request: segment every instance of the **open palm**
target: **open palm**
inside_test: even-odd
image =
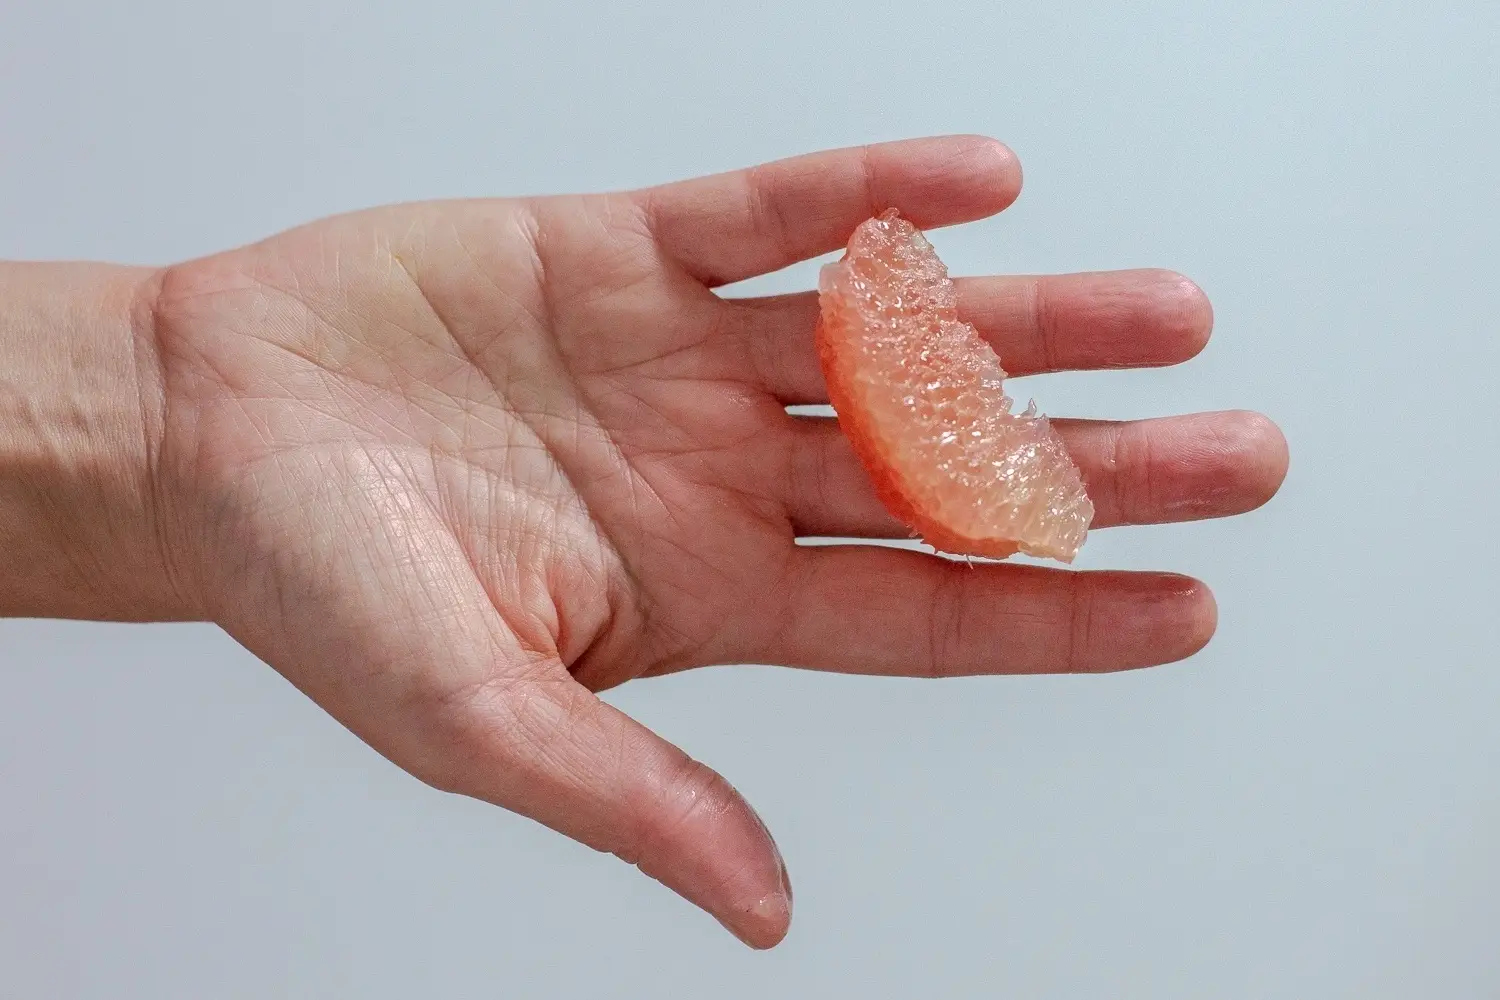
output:
[[[1179,576],[977,565],[882,546],[797,546],[797,536],[899,537],[833,420],[788,415],[786,405],[826,401],[811,338],[817,303],[811,294],[729,300],[712,289],[837,248],[861,220],[891,205],[925,228],[999,212],[1018,194],[1019,170],[1009,151],[989,140],[958,136],[822,154],[630,194],[408,205],[344,216],[163,272],[156,287],[150,355],[161,373],[157,470],[177,589],[194,613],[217,621],[378,750],[428,783],[509,807],[631,862],[711,912],[751,945],[774,945],[790,921],[790,887],[769,833],[724,780],[598,699],[594,692],[632,678],[719,663],[758,662],[851,672],[923,675],[1108,670],[1163,663],[1195,652],[1213,632],[1215,608],[1203,585]],[[1193,284],[1163,271],[1041,278],[983,278],[961,282],[963,309],[1015,373],[1173,363],[1197,353],[1209,334],[1210,308]],[[1273,425],[1254,414],[1226,413],[1125,424],[1058,421],[1098,510],[1096,526],[1212,517],[1246,511],[1271,496],[1285,472],[1285,446]]]

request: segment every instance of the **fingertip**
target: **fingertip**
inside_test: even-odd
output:
[[[1217,627],[1217,605],[1211,590],[1201,580],[1170,572],[1143,572],[1139,573],[1089,575],[1097,589],[1091,601],[1085,620],[1096,626],[1087,637],[1088,672],[1112,672],[1142,669],[1178,661],[1198,653],[1211,639]]]
[[[1010,207],[1018,198],[1023,185],[1023,172],[1019,158],[1012,149],[997,139],[980,134],[961,137],[969,144],[968,154],[976,178],[983,187],[983,201],[981,210],[985,216],[996,214]]]
[[[966,137],[973,142],[975,156],[982,174],[991,182],[991,214],[1003,211],[1016,201],[1023,187],[1023,170],[1018,156],[1011,148],[999,140],[988,136],[975,135]]]
[[[1208,585],[1196,578],[1174,573],[1154,574],[1157,593],[1147,614],[1150,620],[1146,647],[1152,652],[1140,666],[1156,666],[1182,661],[1195,655],[1207,646],[1216,632],[1218,620],[1217,601]]]
[[[1014,192],[1017,196],[1024,187],[1024,171],[1022,162],[1018,154],[1008,145],[998,140],[994,140],[999,149],[1001,155],[1007,165]]]
[[[1177,272],[1162,270],[1151,272],[1154,287],[1150,300],[1150,323],[1165,344],[1170,346],[1172,361],[1182,362],[1197,356],[1208,345],[1214,325],[1213,307],[1207,295],[1197,283]]]
[[[885,146],[870,147],[869,156],[876,166],[873,172],[885,178],[876,200],[896,206],[920,228],[935,228],[987,218],[1008,208],[1018,197],[1022,178],[1019,160],[1009,147],[989,136],[967,134],[901,141]]]
[[[1176,578],[1183,582],[1181,592],[1185,607],[1185,623],[1182,633],[1181,652],[1174,660],[1186,659],[1196,654],[1206,647],[1216,633],[1218,621],[1218,606],[1215,596],[1207,584],[1199,580],[1186,576]]]
[[[1265,415],[1251,411],[1231,411],[1230,418],[1220,432],[1220,439],[1226,452],[1226,467],[1235,471],[1235,495],[1243,498],[1242,513],[1257,509],[1274,497],[1285,480],[1289,466],[1289,446],[1280,428]]]

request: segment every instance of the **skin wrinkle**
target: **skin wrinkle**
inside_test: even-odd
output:
[[[305,363],[321,374],[319,378],[332,378],[333,382],[324,382],[325,386],[336,385],[342,387],[348,382],[355,382],[383,395],[390,393],[391,387],[364,378],[352,371],[332,372],[323,360],[294,345],[280,342],[253,330],[245,330],[240,335]],[[262,283],[261,288],[267,292],[274,292],[288,297],[295,306],[306,308],[319,323],[335,332],[339,329],[332,319],[320,315],[307,304],[286,290]],[[215,368],[205,355],[199,354],[200,360],[208,364],[215,377],[228,386],[238,389],[242,395],[247,394],[248,387],[232,385],[227,374]],[[399,368],[399,364],[390,358],[380,357],[378,350],[376,355],[390,367]],[[290,400],[297,399],[305,404],[294,392],[287,391],[283,398]]]
[[[591,690],[597,690],[599,686],[588,681],[593,674],[594,657],[598,656],[608,637],[614,635],[621,626],[618,600],[605,599],[602,619],[592,629],[577,629],[571,626],[568,616],[560,616],[558,623],[558,649],[573,676]],[[611,586],[609,579],[602,576],[592,581],[594,591],[607,594]],[[559,586],[558,573],[551,571],[548,583],[554,587]],[[597,554],[595,563],[603,565],[607,555],[602,551]],[[578,631],[584,635],[580,649]],[[586,568],[582,571],[587,575],[595,571]],[[579,560],[583,566],[588,567],[587,560]]]
[[[541,642],[538,637],[529,635],[532,630],[511,618],[506,599],[490,582],[489,575],[478,570],[487,562],[476,549],[468,531],[459,531],[455,536],[464,553],[474,583],[484,591],[492,608],[505,622],[509,631],[527,651],[538,656],[555,657],[558,652],[561,612],[554,602],[550,602],[550,613],[544,615],[551,642]],[[433,473],[438,493],[437,502],[448,509],[434,511],[448,524],[461,524],[465,520],[460,512],[465,506],[444,487],[447,480],[434,456]],[[512,479],[508,487],[543,509],[566,502],[558,497],[532,487],[523,480]],[[489,480],[483,493],[493,501],[501,491],[494,489],[494,482],[503,478],[503,473],[480,467],[459,459],[459,463],[471,476],[483,473]],[[538,443],[537,450],[548,456],[548,470],[556,471],[545,448]],[[509,524],[511,519],[496,519],[494,523]],[[516,530],[522,534],[528,530],[523,523]],[[471,486],[468,493],[474,492]]]
[[[1122,520],[1127,523],[1138,523],[1145,520],[1145,512],[1154,509],[1155,494],[1152,473],[1151,436],[1140,433],[1127,424],[1114,427],[1115,443],[1113,465],[1116,487],[1115,501]]]
[[[318,365],[317,360],[285,345],[272,343],[272,346],[284,349],[311,365]],[[319,408],[310,403],[303,401],[302,405],[315,410]],[[335,419],[344,419],[333,413],[324,413],[324,415]],[[329,318],[320,316],[319,319],[323,322],[330,322]],[[319,364],[316,370],[325,371]],[[316,315],[316,310],[310,310]],[[383,391],[372,385],[378,391]]]
[[[638,615],[643,623],[649,625],[654,605],[650,590],[639,579],[631,562],[622,558],[617,541],[610,536],[609,529],[585,498],[581,498],[594,524],[599,525],[598,540],[610,551],[614,565],[621,567],[629,579],[632,593],[639,605]],[[542,284],[542,300],[546,304],[545,313],[550,321],[556,314],[556,304],[549,290],[548,280],[549,270],[539,218],[533,209],[527,212],[528,223],[524,228],[535,265],[534,273]],[[618,441],[607,428],[596,424],[612,451],[611,460],[629,467],[623,458]],[[631,485],[630,495],[634,507],[636,487],[644,484],[660,503],[661,497],[644,477],[632,476],[627,472],[624,477]],[[617,621],[615,606],[616,596],[611,589],[607,597],[610,609],[605,621]],[[597,636],[587,644],[591,649],[601,641],[602,636]],[[660,507],[670,512],[671,506],[662,502]],[[570,471],[562,467],[563,474],[567,476]],[[557,354],[561,361],[562,356],[559,350]]]
[[[347,457],[335,454],[327,457],[319,483],[332,484],[340,481],[340,473],[356,482],[370,480],[384,488],[386,496],[400,495],[404,484],[399,480],[393,480],[378,456],[363,451],[363,460],[357,467],[349,464]],[[379,546],[387,557],[396,551],[390,544],[396,537],[388,534],[386,517],[371,521],[369,509],[363,504],[356,504],[347,509],[362,525],[357,537],[364,539],[366,546]],[[325,559],[305,581],[301,591],[312,593],[326,592],[339,578],[337,563]],[[437,602],[425,588],[414,591],[404,591],[405,600],[419,594],[426,600],[431,617],[442,619],[451,616],[448,601]],[[292,618],[293,599],[281,584],[288,578],[274,574],[270,579],[278,588],[277,595],[281,609],[281,621]],[[321,506],[328,506],[331,499],[344,500],[351,496],[348,492],[333,494],[331,485],[324,485],[313,499]],[[251,513],[259,519],[267,519],[269,512],[263,509]],[[306,507],[309,497],[292,499],[297,506]],[[362,489],[353,495],[371,497],[378,493]],[[275,545],[276,537],[270,536],[264,542],[268,547]],[[401,659],[408,659],[417,652],[414,646]],[[407,603],[408,618],[414,606]],[[362,554],[368,562],[369,549]],[[268,498],[276,494],[265,492]]]
[[[950,571],[938,575],[933,593],[926,605],[930,608],[927,646],[928,650],[927,660],[916,668],[920,676],[928,678],[943,677],[943,665],[953,662],[951,653],[962,637],[962,618],[966,604],[967,579]]]
[[[874,152],[872,147],[867,146],[862,148],[857,158],[859,173],[862,179],[859,190],[865,209],[863,213],[866,217],[872,217],[885,209],[887,200],[880,190],[880,174],[874,161]]]
[[[480,572],[477,568],[484,562],[467,539],[468,532],[457,532],[456,537],[470,569],[470,579],[485,595],[491,608],[498,616],[523,651],[539,658],[554,658],[558,656],[559,610],[553,602],[547,612],[539,611],[533,601],[523,602],[525,615],[518,615],[511,610],[511,601],[490,581],[490,574]],[[537,619],[545,636],[536,634],[538,628],[530,619]],[[522,526],[516,534],[526,535],[526,529]]]
[[[832,464],[826,450],[835,443],[828,437],[816,437],[810,447],[795,434],[788,436],[785,455],[786,467],[784,474],[797,483],[797,493],[802,496],[812,496],[816,498],[816,509],[833,509],[845,498],[835,493],[831,486],[832,476],[830,471]],[[795,530],[795,518],[789,515],[788,519]]]
[[[613,387],[613,395],[633,400],[639,409],[651,415],[661,431],[674,434],[681,440],[655,447],[634,447],[636,453],[649,456],[682,459],[723,453],[765,436],[765,426],[747,426],[744,431],[733,437],[714,439],[699,446],[692,445],[693,436],[689,430],[681,427],[681,421],[644,393],[633,390],[627,382],[620,382]],[[716,386],[705,386],[704,397],[714,392]],[[598,398],[598,392],[590,394]]]
[[[1071,608],[1070,625],[1067,631],[1067,648],[1063,659],[1068,673],[1086,672],[1086,665],[1091,661],[1086,657],[1092,646],[1094,608],[1095,604],[1093,589],[1087,577],[1075,574],[1071,578],[1070,604]]]
[[[766,325],[760,321],[764,308],[752,304],[761,300],[744,300],[724,299],[730,309],[724,314],[727,327],[733,319],[734,341],[740,345],[742,357],[741,366],[746,371],[756,373],[762,385],[774,386],[788,386],[795,382],[787,366],[785,354],[772,349],[773,339],[762,335]],[[816,319],[815,313],[806,324],[806,329],[811,330]],[[821,391],[826,394],[826,389],[820,386]],[[727,331],[720,337],[728,337]],[[821,374],[817,381],[821,383]]]
[[[617,365],[591,368],[589,375],[596,378],[625,375],[665,382],[680,380],[684,377],[683,372],[672,372],[658,375],[646,369],[652,366],[664,366],[673,359],[684,358],[700,358],[698,365],[685,365],[684,370],[698,376],[704,366],[702,359],[706,352],[704,347],[718,340],[719,332],[714,324],[708,324],[707,332],[698,340],[680,345],[640,359],[623,362]],[[722,377],[725,381],[742,382],[726,374]]]
[[[506,327],[498,326],[489,341],[476,350],[471,350],[465,339],[459,334],[454,323],[428,294],[414,272],[396,252],[391,256],[408,280],[411,287],[438,326],[446,334],[446,344],[454,349],[465,370],[477,373],[497,406],[513,417],[517,416],[511,409],[498,387],[499,381],[486,370],[483,360],[493,345],[506,335]],[[458,244],[468,258],[476,273],[483,274],[473,254],[459,237]],[[502,295],[507,294],[492,280],[491,285]]]
[[[502,734],[497,742],[518,747],[522,758],[536,770],[549,775],[554,782],[561,779],[569,783],[572,791],[590,793],[592,789],[586,775],[579,775],[572,762],[580,755],[572,752],[572,747],[588,730],[589,726],[576,724],[580,716],[578,701],[586,694],[580,689],[549,684],[530,683],[524,686],[509,688],[507,697],[491,704],[490,711],[481,717],[509,720],[507,724],[498,728]],[[546,662],[548,671],[554,661],[549,657],[536,662]],[[482,740],[481,745],[491,744],[490,740]]]
[[[735,795],[724,778],[708,767],[684,755],[675,760],[673,773],[661,776],[653,787],[664,790],[662,798],[668,800],[666,805],[655,803],[641,805],[625,810],[636,819],[632,849],[636,857],[634,862],[644,873],[653,874],[662,870],[662,859],[671,857],[674,837],[706,808],[723,813]]]
[[[563,310],[563,303],[573,313],[584,312],[607,300],[617,299],[630,293],[639,291],[647,284],[662,280],[666,277],[635,259],[642,256],[643,248],[624,247],[615,253],[611,261],[596,265],[598,275],[607,274],[622,261],[634,262],[628,270],[632,273],[624,283],[617,282],[612,286],[592,284],[572,293],[570,297],[557,299],[554,309],[560,314]],[[555,345],[562,351],[566,350],[566,343],[559,342]],[[676,353],[676,348],[666,353]]]
[[[1030,286],[1030,304],[1031,324],[1036,333],[1044,370],[1055,370],[1058,366],[1058,360],[1060,353],[1056,344],[1057,325],[1049,309],[1047,293],[1043,281],[1035,281]],[[1004,358],[1002,354],[1001,359],[1003,366]]]
[[[454,345],[474,371],[484,374],[483,359],[491,354],[490,346],[498,342],[507,332],[498,328],[488,344],[475,352],[470,351],[464,338],[458,334],[454,322],[437,307],[413,272],[396,256],[397,262],[437,321],[447,332]],[[552,467],[566,482],[572,479],[559,462],[556,451],[544,443],[545,439],[538,428],[559,419],[566,423],[568,419],[557,414],[544,414],[535,422],[528,420],[522,411],[509,405],[504,396],[494,389],[493,377],[484,375],[497,401],[504,407],[510,418],[528,429],[538,440]],[[503,602],[484,579],[484,574],[475,573],[476,580],[489,594],[496,611],[504,616]],[[534,240],[530,243],[537,264],[536,272],[544,282],[548,271],[539,243]],[[575,451],[578,434],[585,425],[596,431],[600,428],[597,422],[585,422],[580,412],[571,419],[575,429]],[[458,242],[477,273],[486,273],[459,233]],[[543,315],[550,317],[554,310],[550,296],[544,289],[540,295],[544,304]],[[587,513],[587,503],[577,489],[570,486],[569,490]],[[561,637],[561,625],[554,624],[552,637],[555,646]],[[612,610],[603,616],[603,625],[612,624],[617,616]],[[559,623],[563,617],[554,605],[549,621]],[[471,565],[479,564],[474,551],[465,545]],[[516,622],[509,622],[509,626],[518,636],[524,634]],[[622,562],[617,551],[610,546],[611,559],[617,563]],[[522,225],[522,231],[530,235],[537,231],[533,225]],[[594,645],[598,636],[589,638],[584,644],[586,649]],[[491,286],[499,290],[499,285],[491,280]],[[607,603],[613,608],[613,599]]]
[[[472,724],[476,720],[492,721],[512,710],[519,696],[533,693],[538,687],[554,679],[558,665],[552,656],[538,656],[534,658],[519,657],[508,670],[484,676],[433,695],[424,696],[423,700],[441,715],[464,725]]]
[[[760,236],[767,239],[776,248],[778,256],[787,257],[794,256],[793,243],[789,235],[793,222],[788,218],[781,199],[768,198],[766,189],[768,182],[774,186],[775,180],[768,181],[765,175],[773,167],[759,166],[743,172],[743,182],[746,210],[751,221],[750,226]],[[705,281],[709,286],[727,284],[727,279],[714,276]]]
[[[377,527],[376,529],[375,526],[371,526],[371,531],[377,531]]]
[[[1092,478],[1099,482],[1089,481],[1087,487],[1090,494],[1096,497],[1096,508],[1104,507],[1101,494],[1107,489],[1110,493],[1108,510],[1118,512],[1123,518],[1124,506],[1123,485],[1119,473],[1127,457],[1123,432],[1117,427],[1110,427],[1110,444],[1104,451],[1104,457],[1100,465],[1100,474]]]
[[[447,751],[437,756],[436,773],[423,779],[443,790],[480,798],[493,797],[495,783],[523,782],[529,774],[534,780],[545,780],[549,754],[530,746],[524,734],[534,711],[529,711],[532,700],[546,700],[546,680],[530,671],[518,670],[514,676],[499,675],[480,678],[424,700],[423,710],[433,718]],[[557,720],[559,707],[555,701],[546,701],[552,708],[548,719]],[[550,660],[541,669],[551,668]],[[535,664],[524,665],[535,670]]]
[[[539,325],[538,313],[491,276],[463,239],[461,230],[455,228],[455,238],[475,273],[484,279],[491,290],[503,300],[512,303],[517,311],[525,314],[533,322],[530,328],[520,328],[507,322],[496,322],[486,338],[476,345],[469,344],[461,326],[438,307],[424,285],[413,276],[413,286],[452,345],[470,368],[484,374],[496,396],[501,395],[500,386],[509,384],[508,373],[491,371],[493,350],[504,341],[526,336],[544,336],[549,327]],[[541,313],[550,317],[551,309],[545,291],[538,290],[544,304]]]
[[[323,405],[289,394],[281,398],[248,396],[236,403],[247,419],[258,424],[248,403],[294,403],[296,408],[290,412],[296,414],[315,414],[322,419],[348,429],[354,438],[359,439],[373,436],[353,418],[337,410],[335,401]],[[407,430],[374,414],[361,413],[361,417],[372,416],[384,423],[392,433],[408,438],[403,447],[417,447],[418,440]],[[274,447],[274,438],[264,434],[262,440],[268,451]],[[344,438],[332,438],[328,443],[336,448]],[[303,424],[303,431],[310,431],[310,425]],[[307,447],[306,443],[294,446],[300,448]]]
[[[1259,449],[1255,447],[1255,435],[1247,433],[1248,428],[1238,428],[1237,433],[1231,434],[1213,423],[1207,426],[1208,439],[1200,442],[1204,453],[1220,457],[1229,457],[1231,466],[1241,468],[1254,468],[1256,455]],[[1233,491],[1235,484],[1225,482],[1209,488],[1213,495],[1222,496]],[[1269,495],[1257,491],[1253,495],[1257,501],[1269,500]]]
[[[304,311],[326,331],[337,339],[347,340],[343,333],[343,324],[338,323],[333,313],[325,314],[324,308],[313,301],[312,297],[300,291],[299,287],[287,288],[276,284],[266,278],[258,277],[254,279],[261,293],[269,295],[273,293],[289,300],[298,309]],[[315,357],[305,352],[305,348],[290,344],[276,344],[283,350],[298,357],[311,365],[321,369],[327,369],[327,360]],[[245,335],[255,337],[264,341],[264,338],[251,331],[246,331]],[[359,377],[350,372],[340,372],[347,377]],[[364,350],[364,344],[350,344]]]
[[[640,617],[656,637],[649,654],[641,662],[640,676],[662,676],[698,667],[750,661],[751,658],[706,654],[720,636],[701,634],[679,625],[673,620],[653,620],[644,614]],[[685,606],[697,605],[701,608],[705,602],[702,594],[693,585],[672,583],[665,585],[670,595],[676,595]],[[612,679],[607,683],[590,683],[597,691],[618,685],[620,681]],[[673,542],[668,545],[682,555],[682,550]],[[666,599],[656,599],[656,605],[666,605]],[[691,621],[691,616],[679,615],[675,617]],[[750,617],[754,609],[746,608],[746,616]]]
[[[146,509],[156,514],[144,519],[151,527],[157,560],[162,569],[168,592],[177,606],[191,617],[202,617],[202,598],[185,585],[184,575],[173,550],[181,546],[173,539],[174,527],[162,513],[169,510],[168,488],[161,461],[166,412],[164,353],[160,316],[161,294],[167,271],[159,268],[138,285],[128,300],[126,315],[131,342],[144,459],[143,474],[146,486]]]

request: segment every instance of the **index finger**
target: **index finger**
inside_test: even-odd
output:
[[[892,142],[804,155],[745,169],[651,188],[635,193],[662,250],[698,280],[711,287],[735,282],[838,249],[862,221],[892,206],[920,228],[932,228],[985,218],[1007,208],[1020,193],[1021,168],[1014,154],[999,141],[981,136],[959,135]]]

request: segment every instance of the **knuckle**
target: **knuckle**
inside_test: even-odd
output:
[[[1090,577],[1082,573],[1074,573],[1069,577],[1070,582],[1067,597],[1069,606],[1068,627],[1064,668],[1069,673],[1089,672],[1093,667],[1094,628],[1093,624],[1094,586]]]
[[[952,563],[938,576],[929,605],[927,654],[924,662],[917,665],[921,676],[933,678],[963,673],[967,669],[963,659],[966,642],[968,595],[968,578],[971,571],[965,564]]]
[[[1146,426],[1141,424],[1123,424],[1114,436],[1111,464],[1114,472],[1115,502],[1118,518],[1124,524],[1149,523],[1156,507],[1153,443]]]
[[[1029,322],[1034,332],[1041,363],[1040,368],[1044,371],[1054,371],[1064,366],[1062,350],[1059,344],[1059,326],[1054,309],[1053,295],[1048,279],[1036,279],[1030,284],[1029,309]]]
[[[781,198],[775,196],[774,191],[777,185],[774,178],[768,174],[769,168],[763,166],[750,169],[744,175],[746,201],[752,230],[783,255],[792,243],[790,235],[792,229],[787,207]]]

